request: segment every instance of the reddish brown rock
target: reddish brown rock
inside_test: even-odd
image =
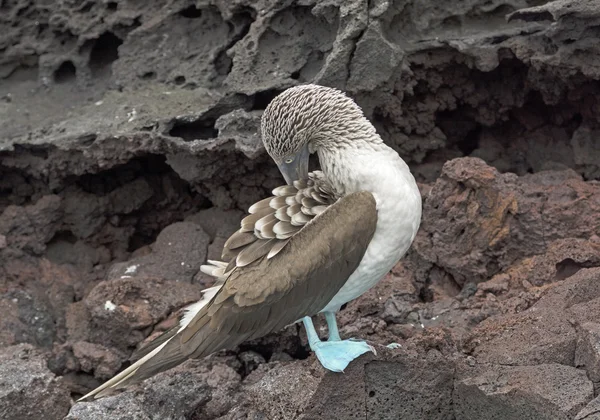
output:
[[[545,172],[519,177],[511,173],[501,174],[478,158],[460,158],[445,163],[442,173],[425,201],[423,222],[414,246],[419,255],[450,273],[458,284],[463,285],[468,281],[484,281],[521,258],[545,252],[549,244],[556,240],[566,238],[590,238],[600,230],[600,186],[584,182],[579,175],[570,170]]]
[[[415,286],[415,277],[408,262],[402,260],[377,285],[355,300],[348,303],[346,307],[337,316],[341,334],[345,337],[362,337],[366,339],[372,339],[381,344],[387,344],[394,341],[401,341],[397,334],[391,331],[386,331],[387,324],[409,323],[411,313],[415,308],[415,304],[419,301],[417,288]],[[326,333],[326,328],[323,324],[322,329],[324,337]]]
[[[72,345],[72,350],[74,357],[78,360],[80,369],[84,372],[93,374],[97,379],[105,380],[109,379],[116,374],[121,366],[121,362],[127,357],[122,354],[120,354],[111,349],[107,348],[101,345],[82,341],[78,341]]]
[[[506,281],[506,291],[524,289],[524,281],[533,286],[540,286],[557,281],[561,281],[575,274],[582,268],[600,266],[600,242],[589,240],[573,238],[567,238],[554,241],[549,243],[545,251],[517,262],[502,274],[496,281]],[[490,281],[495,281],[493,277]]]
[[[237,0],[233,2],[122,2],[0,2],[0,49],[0,346],[25,341],[52,351],[48,364],[76,394],[86,392],[124,361],[138,341],[156,335],[176,322],[176,308],[199,295],[187,283],[208,284],[213,281],[197,271],[206,256],[217,258],[226,236],[239,222],[239,211],[266,194],[283,180],[260,143],[259,118],[266,105],[285,87],[310,82],[339,87],[355,98],[386,142],[399,152],[419,180],[425,202],[423,229],[400,269],[340,313],[341,334],[383,343],[397,341],[404,346],[395,359],[382,348],[378,357],[360,359],[342,375],[322,375],[298,325],[242,345],[228,353],[189,363],[112,398],[75,406],[69,418],[264,418],[272,412],[281,417],[457,418],[511,415],[518,418],[544,418],[544,406],[570,418],[589,395],[581,375],[597,375],[594,343],[600,303],[597,291],[598,227],[600,80],[599,3],[592,0],[561,0],[518,11],[534,0],[404,1],[286,2]],[[528,365],[508,367],[510,381],[488,376],[496,366],[463,379],[454,372],[454,365],[480,366],[487,360]],[[457,411],[459,397],[448,394],[464,379],[473,379],[466,389],[477,397],[473,406],[483,412]],[[65,404],[63,391],[59,396],[43,392],[25,405],[45,408],[45,416]],[[288,408],[278,410],[261,391],[261,382]],[[578,418],[592,419],[597,411],[597,399],[579,411]],[[519,406],[503,406],[505,396],[518,398]],[[246,396],[261,396],[260,408],[247,401]],[[473,159],[448,160],[467,156],[484,158],[488,165]],[[526,389],[528,373],[539,382]],[[496,394],[485,385],[492,384],[508,394]]]
[[[85,299],[85,304],[90,314],[90,332],[88,341],[104,345],[113,346],[122,351],[126,351],[141,342],[147,334],[147,329],[162,320],[173,311],[199,299],[202,295],[200,286],[179,282],[173,282],[157,278],[141,277],[125,278],[104,281],[97,285]]]
[[[25,269],[20,272],[20,281],[16,283],[11,282],[4,293],[0,293],[0,305],[3,315],[0,320],[0,344],[8,345],[26,342],[34,344],[41,347],[50,348],[54,340],[64,339],[66,335],[65,320],[65,310],[74,299],[81,287],[76,271],[70,267],[57,265],[43,258],[36,258],[29,260],[20,260]],[[20,268],[21,264],[14,264],[10,269]]]
[[[78,301],[69,305],[66,312],[66,323],[68,338],[72,341],[86,340],[90,334],[90,325],[91,315],[84,301]]]
[[[205,263],[209,237],[200,226],[187,222],[179,222],[166,227],[158,236],[155,243],[150,248],[151,253],[133,258],[124,263],[119,263],[112,266],[107,275],[107,279],[131,278],[153,276],[173,281],[190,283],[199,270],[200,265]]]
[[[600,268],[581,269],[581,270],[563,282],[541,291],[542,295],[534,305],[522,312],[489,319],[483,322],[472,333],[468,347],[474,356],[480,361],[506,365],[526,365],[558,363],[573,367],[578,337],[576,325],[595,320],[598,315],[597,303],[600,296]]]
[[[61,198],[55,195],[49,195],[41,198],[34,204],[22,207],[18,206],[7,206],[0,215],[0,232],[5,238],[7,249],[0,249],[0,260],[4,258],[9,248],[15,251],[27,252],[36,255],[42,254],[45,249],[45,245],[54,235],[59,228],[61,219],[63,212],[61,206]]]

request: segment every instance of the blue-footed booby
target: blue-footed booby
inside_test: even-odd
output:
[[[187,307],[178,324],[138,351],[132,358],[138,360],[122,372],[85,396],[81,400],[104,396],[111,390],[126,387],[180,364],[188,358],[199,358],[262,336],[302,320],[306,330],[310,347],[324,367],[332,371],[342,371],[354,358],[374,349],[363,340],[342,340],[339,334],[335,315],[342,305],[358,297],[379,282],[408,250],[418,230],[421,218],[421,198],[416,182],[407,165],[394,150],[386,145],[355,102],[337,89],[310,84],[293,87],[276,96],[265,110],[261,120],[262,137],[266,151],[278,166],[287,184],[274,189],[271,196],[252,205],[238,230],[225,243],[221,261],[209,261],[201,270],[217,278],[215,285],[205,290],[202,300]],[[322,341],[315,330],[311,316],[324,313],[329,331],[328,341]],[[309,155],[317,153],[321,170],[308,173]]]

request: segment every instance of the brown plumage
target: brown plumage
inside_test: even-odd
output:
[[[295,181],[293,185],[287,185],[273,190],[273,196],[262,200],[251,206],[249,210],[250,215],[242,219],[241,228],[230,237],[225,243],[222,255],[223,260],[238,257],[234,260],[230,260],[227,272],[236,266],[245,266],[268,254],[270,259],[284,248],[287,240],[295,234],[318,214],[335,201],[337,197],[323,179],[320,171],[309,174],[309,180]],[[212,270],[211,266],[204,266],[202,271]]]
[[[371,193],[360,189],[346,190],[347,185],[359,185],[352,181],[352,171],[337,175],[344,167],[336,165],[343,162],[343,154],[329,153],[329,159],[319,161],[328,175],[318,171],[308,175],[308,154],[334,151],[341,147],[345,153],[353,153],[360,146],[372,151],[382,149],[383,143],[358,106],[349,98],[334,89],[313,85],[306,85],[289,89],[274,99],[264,112],[261,122],[261,131],[266,150],[277,165],[288,184],[275,189],[272,196],[255,203],[241,222],[240,230],[232,235],[225,244],[221,261],[211,261],[201,270],[217,278],[215,285],[205,291],[200,301],[188,306],[178,325],[135,353],[136,362],[119,374],[81,399],[87,400],[106,395],[112,390],[127,387],[177,365],[189,358],[203,357],[219,350],[235,347],[246,340],[256,338],[280,329],[305,317],[317,314],[328,305],[356,270],[374,236],[378,221],[375,197]]]
[[[232,261],[236,262],[226,274],[223,270],[224,263],[214,262],[203,270],[219,277],[218,284],[206,295],[211,298],[183,327],[178,324],[133,355],[139,360],[123,372],[82,398],[86,400],[107,395],[111,390],[127,387],[177,365],[189,358],[200,358],[222,349],[232,348],[249,339],[257,338],[282,328],[304,317],[316,314],[331,300],[360,262],[375,230],[377,216],[375,200],[368,191],[349,195],[338,200],[283,239],[259,240],[250,241],[243,231],[235,232],[227,242],[226,248],[234,246],[242,249]],[[283,189],[284,193],[296,197],[297,192],[316,188],[313,181],[305,184],[299,183],[297,187]],[[241,264],[236,261],[245,253]],[[262,241],[261,247],[254,245]]]

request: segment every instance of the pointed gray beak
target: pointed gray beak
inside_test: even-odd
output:
[[[300,151],[293,156],[293,162],[287,163],[284,161],[278,164],[278,167],[288,185],[292,185],[295,180],[307,179],[308,177],[309,152],[308,145],[304,145]]]

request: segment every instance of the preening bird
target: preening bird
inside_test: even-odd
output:
[[[364,341],[340,339],[335,315],[342,305],[358,297],[379,282],[408,250],[418,230],[421,218],[421,197],[414,178],[406,164],[395,151],[386,145],[355,102],[337,89],[310,84],[289,88],[272,100],[262,115],[261,128],[265,149],[277,165],[287,184],[274,189],[272,195],[252,205],[240,228],[225,243],[221,261],[210,261],[200,269],[216,278],[215,285],[205,290],[201,300],[188,306],[177,325],[137,352],[138,361],[81,399],[85,400],[105,396],[110,390],[127,387],[177,365],[189,358],[203,357],[222,349],[232,348],[247,340],[254,339],[301,320],[306,329],[310,347],[324,367],[332,371],[342,371],[354,358],[374,349]],[[321,341],[310,317],[324,313],[329,332],[328,341]],[[322,171],[308,172],[309,155],[317,154]]]

